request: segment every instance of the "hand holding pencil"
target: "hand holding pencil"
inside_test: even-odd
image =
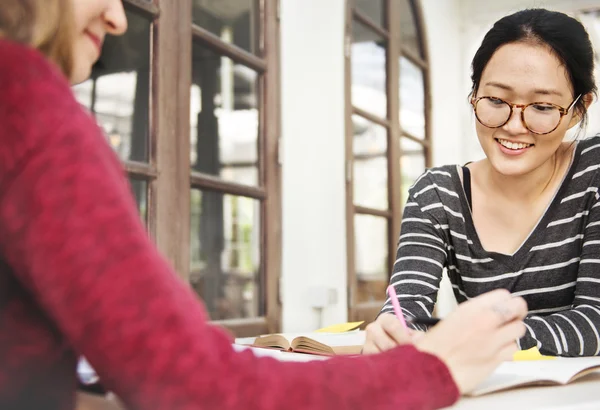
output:
[[[395,314],[381,314],[376,321],[368,325],[366,331],[366,340],[363,350],[364,354],[378,353],[402,345],[411,344],[418,349],[436,356],[445,363],[462,393],[468,392],[493,371],[502,361],[511,360],[513,355],[518,349],[515,341],[524,335],[525,327],[522,321],[527,313],[527,305],[521,297],[513,297],[507,290],[499,289],[484,294],[461,304],[445,320],[427,319],[433,324],[427,332],[415,337],[419,333],[408,329],[405,318],[400,307],[397,296],[391,291]],[[410,318],[409,322],[423,322],[426,318]]]

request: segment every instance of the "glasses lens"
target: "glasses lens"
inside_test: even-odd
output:
[[[552,105],[540,103],[541,104],[534,104],[527,107],[524,111],[524,118],[528,128],[535,133],[547,133],[553,131],[558,125],[561,118],[561,114],[558,108]]]
[[[511,110],[509,105],[503,101],[495,98],[485,97],[478,100],[475,108],[475,112],[478,120],[485,126],[494,128],[503,125],[509,118]]]

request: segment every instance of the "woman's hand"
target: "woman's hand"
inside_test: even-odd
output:
[[[366,340],[362,352],[364,354],[373,354],[382,352],[403,344],[412,343],[424,333],[415,331],[411,329],[404,328],[400,321],[392,314],[383,313],[376,320],[368,325],[365,330],[366,334]]]
[[[415,342],[416,347],[420,350],[437,356],[447,365],[461,393],[466,393],[472,390],[502,362],[512,359],[513,355],[518,349],[516,340],[523,336],[526,330],[522,321],[528,312],[526,302],[521,297],[512,297],[508,291],[501,289],[487,293],[463,303],[452,313]]]

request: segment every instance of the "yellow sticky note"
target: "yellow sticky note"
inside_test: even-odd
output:
[[[341,333],[346,332],[357,329],[360,325],[364,323],[364,320],[359,322],[351,322],[332,325],[327,327],[316,330],[316,332],[323,333]]]
[[[525,361],[546,360],[551,360],[557,358],[553,356],[548,356],[542,355],[536,347],[525,350],[517,351],[513,356],[513,361]]]

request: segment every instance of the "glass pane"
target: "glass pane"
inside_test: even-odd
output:
[[[383,118],[387,117],[386,72],[386,45],[385,40],[360,23],[353,21],[352,26],[352,44],[351,67],[352,88],[351,92],[353,105],[364,110]]]
[[[400,120],[401,128],[405,131],[416,137],[423,139],[425,138],[425,106],[424,77],[423,72],[420,68],[404,57],[400,57]]]
[[[355,0],[355,6],[358,11],[365,15],[371,20],[378,25],[382,27],[385,25],[384,11],[385,9],[384,0]]]
[[[219,56],[195,43],[193,49],[193,82],[191,92],[191,147],[190,156],[192,168],[197,171],[220,177],[225,180],[242,184],[255,186],[259,184],[258,171],[258,158],[259,100],[258,73],[227,58]]]
[[[400,138],[401,156],[401,187],[402,201],[405,202],[408,197],[408,190],[417,178],[425,171],[426,167],[425,155],[422,145],[414,141],[407,138]]]
[[[261,273],[260,222],[260,201],[248,198],[229,195],[217,192],[192,189],[191,194],[190,281],[193,288],[204,302],[212,320],[216,320],[259,317],[264,315],[264,286]]]
[[[358,285],[357,292],[357,303],[386,300],[386,295],[385,291],[388,284],[389,277],[388,242],[388,222],[386,218],[379,217],[368,215],[356,214],[354,218],[355,228],[355,267]]]
[[[259,8],[257,0],[192,0],[192,17],[193,23],[203,28],[219,37],[226,42],[237,46],[248,52],[256,54],[259,52],[258,47],[259,30],[260,30]]]
[[[353,175],[354,185],[354,204],[361,206],[380,209],[388,209],[388,190],[387,129],[360,116],[352,115],[354,135],[353,139],[354,169]]]
[[[129,28],[125,35],[119,37],[107,36],[101,57],[93,67],[91,79],[74,87],[75,94],[79,101],[92,112],[105,132],[110,143],[122,160],[147,162],[149,157],[148,148],[149,125],[150,67],[151,21],[128,11],[127,16]]]
[[[130,185],[138,207],[138,211],[144,222],[147,222],[147,211],[148,185],[147,181],[133,178],[129,178]]]
[[[416,14],[412,6],[413,1],[409,0],[400,0],[400,25],[402,45],[412,50],[417,56],[423,57],[422,48],[420,44],[420,38],[418,32],[418,27],[416,18]]]

